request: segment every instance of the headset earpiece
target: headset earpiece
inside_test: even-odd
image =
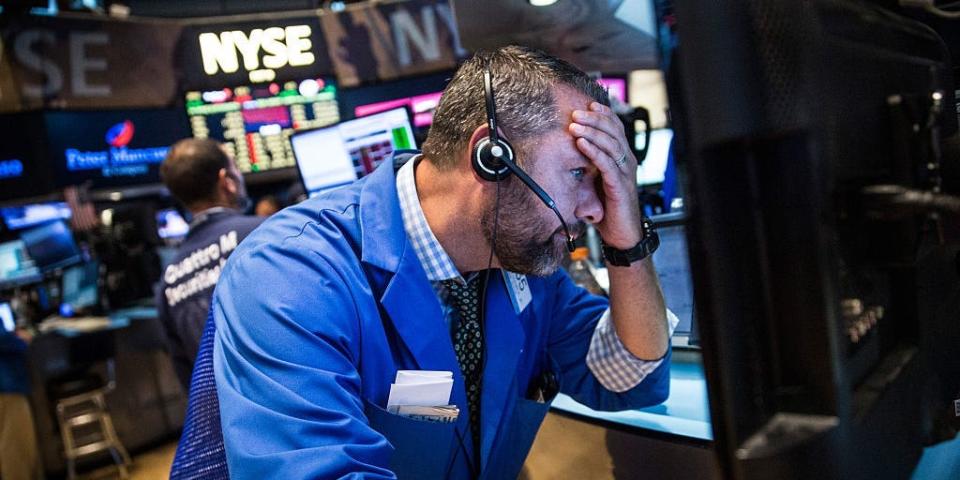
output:
[[[508,142],[502,139],[498,139],[496,144],[488,137],[479,140],[474,146],[472,163],[475,171],[482,178],[487,181],[495,181],[502,180],[511,174],[510,170],[502,159],[513,161],[514,155],[512,147]]]
[[[477,174],[486,181],[499,181],[509,176],[511,172],[504,160],[511,163],[515,162],[514,150],[508,141],[499,137],[497,129],[497,121],[491,71],[485,63],[483,73],[485,100],[485,108],[487,116],[488,129],[488,137],[480,140],[475,144],[472,154],[472,165]]]

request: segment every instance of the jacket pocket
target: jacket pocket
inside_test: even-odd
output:
[[[484,474],[484,478],[516,478],[519,473],[533,443],[540,426],[550,408],[550,402],[543,403],[520,397],[516,402],[509,423],[506,423],[506,431],[502,441],[497,449],[500,459],[493,458],[487,464],[488,471]]]
[[[374,403],[364,400],[365,412],[370,426],[386,438],[394,450],[390,460],[389,468],[401,479],[432,479],[445,478],[451,459],[456,423],[441,423],[416,420],[390,413]]]

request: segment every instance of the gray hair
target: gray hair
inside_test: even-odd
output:
[[[493,81],[498,125],[521,155],[525,150],[526,140],[556,128],[563,128],[565,119],[560,118],[553,89],[556,85],[565,85],[602,104],[610,106],[608,94],[601,85],[572,64],[537,50],[520,46],[506,46],[490,52],[478,52],[460,66],[444,91],[433,118],[433,122],[422,148],[424,155],[441,170],[451,169],[476,128],[486,123],[486,113],[484,101],[483,75],[484,65],[489,65]]]

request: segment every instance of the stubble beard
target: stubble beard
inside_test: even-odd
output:
[[[495,219],[497,214],[496,199],[492,198],[481,219],[481,228],[484,236],[489,244],[494,245],[494,253],[499,261],[501,268],[511,272],[537,276],[548,276],[554,273],[560,266],[565,253],[565,245],[561,227],[542,214],[541,210],[546,208],[533,193],[512,177],[502,181],[500,188],[499,217]],[[496,222],[496,237],[494,243],[494,226]],[[544,232],[551,232],[547,236]]]

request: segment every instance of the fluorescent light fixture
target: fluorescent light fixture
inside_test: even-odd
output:
[[[556,0],[528,0],[530,4],[534,6],[541,7],[549,6],[554,4],[558,1]]]

